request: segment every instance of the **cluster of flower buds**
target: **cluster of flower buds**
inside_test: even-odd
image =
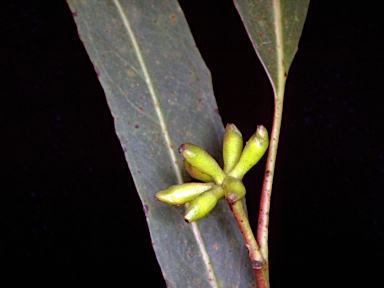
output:
[[[269,139],[267,129],[261,125],[258,126],[256,131],[252,136],[243,149],[243,140],[242,135],[238,129],[234,124],[227,124],[223,142],[223,155],[224,165],[223,170],[219,165],[205,150],[198,146],[189,143],[185,143],[180,146],[179,152],[184,158],[184,166],[187,172],[195,179],[202,181],[202,183],[186,183],[172,186],[155,194],[155,199],[168,204],[179,205],[189,203],[184,216],[185,221],[189,223],[197,220],[207,215],[216,205],[220,198],[225,197],[231,205],[245,197],[246,190],[242,182],[243,176],[259,161],[266,151],[269,144]]]

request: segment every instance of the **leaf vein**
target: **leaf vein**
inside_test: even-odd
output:
[[[118,0],[113,0],[123,21],[124,26],[126,29],[134,47],[135,52],[144,74],[146,84],[148,85],[148,89],[155,107],[156,113],[159,119],[160,124],[165,140],[167,146],[169,150],[172,163],[175,172],[177,177],[178,183],[183,183],[182,174],[180,168],[176,163],[177,163],[175,152],[169,147],[172,147],[170,136],[166,125],[162,110],[160,108],[160,102],[154,88],[144,60],[141,52],[139,46],[138,42],[129,22],[128,18]],[[201,252],[203,260],[206,266],[210,283],[213,288],[218,288],[218,281],[214,273],[214,269],[209,259],[209,256],[197,224],[192,222],[192,228],[197,242]]]
[[[181,170],[177,164],[176,165],[177,161],[175,153],[170,147],[172,147],[172,143],[169,134],[164,118],[163,113],[160,108],[160,102],[156,93],[150,76],[141,52],[138,42],[129,22],[128,18],[118,0],[113,0],[123,21],[124,26],[126,29],[134,47],[135,52],[141,67],[144,75],[145,81],[148,87],[149,93],[154,104],[156,113],[159,119],[161,129],[165,139],[166,144],[169,150],[169,154],[171,158],[171,160],[177,179],[178,183],[183,183]]]

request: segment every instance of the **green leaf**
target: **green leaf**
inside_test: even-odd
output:
[[[249,36],[255,50],[269,77],[274,93],[275,103],[272,127],[270,135],[270,142],[265,170],[270,176],[264,176],[260,206],[260,211],[264,211],[259,214],[257,233],[257,241],[264,259],[268,262],[268,233],[270,201],[279,139],[282,116],[285,85],[290,66],[297,51],[299,42],[306,16],[309,4],[309,0],[233,0]]]
[[[309,4],[309,0],[234,0],[235,4],[256,52],[266,71],[273,87],[275,93],[275,97],[281,97],[277,91],[284,90],[285,81],[290,67],[294,57],[298,49],[298,45],[305,20]]]
[[[177,207],[154,201],[154,195],[157,191],[189,179],[182,167],[182,159],[177,152],[178,146],[185,142],[190,142],[201,146],[217,159],[221,159],[222,141],[224,130],[213,94],[210,75],[196,47],[182,11],[176,0],[151,1],[115,0],[105,1],[81,0],[67,0],[76,21],[79,33],[105,92],[115,123],[115,128],[143,205],[151,236],[154,249],[168,287],[254,287],[255,281],[247,252],[241,234],[225,200],[220,200],[216,208],[207,217],[192,224],[185,223],[183,219],[185,207]]]

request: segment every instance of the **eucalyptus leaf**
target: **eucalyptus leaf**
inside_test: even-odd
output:
[[[143,205],[151,236],[154,249],[168,287],[255,287],[255,281],[249,258],[240,232],[226,202],[221,199],[213,211],[206,217],[192,224],[185,223],[183,217],[186,208],[168,205],[155,201],[154,193],[175,184],[190,180],[182,168],[182,160],[176,150],[183,142],[190,142],[202,147],[217,159],[221,159],[222,140],[224,129],[213,94],[210,74],[197,49],[182,11],[176,0],[143,0],[139,1],[127,0],[94,1],[90,0],[68,0],[81,38],[92,62],[106,95],[108,103],[115,121],[115,128]]]
[[[309,0],[233,0],[255,50],[269,77],[274,93],[275,103],[272,128],[270,135],[270,142],[265,171],[265,175],[270,175],[264,177],[261,197],[257,231],[256,238],[264,259],[267,263],[265,266],[266,275],[268,275],[268,236],[269,216],[272,188],[279,138],[282,118],[285,85],[290,66],[297,51],[299,42],[306,16],[309,4]]]
[[[298,45],[304,24],[310,0],[234,0],[235,4],[255,50],[267,73],[273,87],[276,96],[278,91],[284,89],[285,80],[294,57],[298,49]]]

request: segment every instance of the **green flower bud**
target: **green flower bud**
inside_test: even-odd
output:
[[[266,151],[269,144],[269,140],[268,133],[265,127],[259,124],[256,131],[252,136],[245,146],[239,160],[233,169],[229,173],[228,175],[241,179],[255,164],[259,161]]]
[[[206,191],[214,195],[216,198],[218,200],[223,197],[224,197],[224,192],[225,194],[223,187],[220,185],[215,185],[213,188],[208,191]]]
[[[225,192],[225,196],[229,203],[233,204],[244,197],[246,193],[246,190],[244,185],[240,179],[229,176],[227,176],[223,183],[224,190]]]
[[[205,182],[212,182],[213,180],[211,176],[207,174],[202,172],[195,167],[191,165],[188,161],[184,160],[184,167],[189,174],[189,175],[195,179]]]
[[[210,189],[214,186],[214,183],[185,183],[183,184],[175,185],[171,186],[167,189],[158,191],[154,196],[156,200],[169,204],[175,205],[179,205],[187,203],[194,199],[199,195],[204,192]]]
[[[190,143],[183,143],[179,148],[179,152],[191,165],[195,167],[202,172],[207,174],[211,176],[217,184],[221,184],[224,179],[226,175],[225,174],[218,164],[205,150],[200,147]]]
[[[243,147],[243,141],[242,134],[234,124],[227,124],[225,133],[223,141],[223,148],[224,172],[227,173],[234,167],[240,158]]]
[[[195,221],[201,218],[206,216],[216,205],[218,200],[224,195],[224,189],[220,186],[216,186],[210,190],[203,193],[191,201],[185,213],[184,218],[186,222],[190,223]]]

